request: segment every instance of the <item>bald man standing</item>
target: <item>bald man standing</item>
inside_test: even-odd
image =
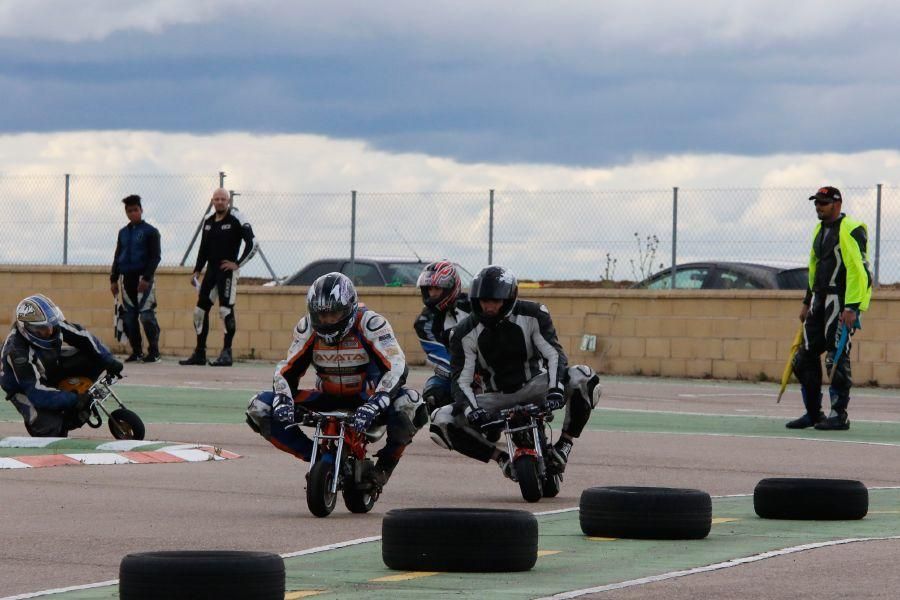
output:
[[[209,312],[217,296],[220,315],[223,321],[225,332],[223,349],[217,359],[208,363],[212,366],[231,366],[233,362],[232,351],[232,341],[236,331],[236,323],[234,309],[238,271],[243,266],[257,253],[258,245],[249,222],[237,209],[231,207],[230,194],[220,187],[214,191],[211,201],[214,213],[205,220],[196,263],[192,277],[192,284],[196,286],[204,267],[206,271],[198,287],[198,299],[193,318],[197,337],[196,348],[189,358],[179,361],[181,365],[206,365],[206,345],[209,328]],[[239,257],[239,250],[243,242],[244,248]]]

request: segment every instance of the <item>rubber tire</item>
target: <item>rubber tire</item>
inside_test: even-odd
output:
[[[542,482],[542,493],[544,498],[554,498],[559,494],[562,481],[562,474],[557,474],[555,475],[547,475]]]
[[[584,534],[589,536],[636,539],[703,539],[709,534],[712,522],[712,503],[708,493],[693,489],[654,487],[612,486],[585,489],[581,494],[579,517],[581,528]]]
[[[143,440],[145,437],[145,425],[139,416],[131,410],[120,408],[112,412],[108,421],[108,426],[114,438],[118,440]],[[116,423],[117,421],[125,423],[125,428],[121,427]]]
[[[804,478],[768,478],[760,481],[754,489],[754,510],[759,517],[768,519],[817,520],[858,520],[864,518],[868,511],[869,502],[867,489],[860,481],[851,480]]]
[[[285,596],[285,569],[283,559],[276,554],[261,552],[229,551],[158,551],[129,554],[122,559],[119,570],[119,597],[123,600],[141,600],[165,598],[169,600],[193,600],[199,598],[227,598],[237,600],[283,600]]]
[[[378,498],[378,494],[372,494],[367,490],[344,489],[342,492],[344,503],[347,508],[351,513],[360,514],[370,512],[374,506]]]
[[[408,509],[394,509],[387,512],[382,522],[382,555],[385,565],[390,569],[406,571],[471,572],[517,572],[531,570],[536,563],[538,547],[538,523],[534,515],[527,511],[515,510],[471,508],[412,508]]]
[[[336,506],[337,494],[331,494],[330,488],[335,469],[334,463],[330,461],[317,461],[309,471],[306,491],[307,505],[310,511],[314,516],[324,518],[331,514]]]
[[[541,499],[543,495],[541,478],[539,477],[537,461],[535,457],[528,455],[524,455],[515,459],[513,465],[522,496],[526,501],[532,503],[537,502]]]

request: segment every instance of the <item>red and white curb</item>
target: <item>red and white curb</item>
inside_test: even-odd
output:
[[[0,469],[13,469],[78,465],[149,464],[217,461],[240,458],[238,454],[212,446],[200,444],[175,444],[159,447],[161,442],[152,442],[128,440],[97,444],[96,451],[64,452],[57,454],[8,457],[0,457]],[[39,448],[48,446],[66,438],[48,438],[13,437],[0,440],[0,447]],[[140,447],[154,446],[154,450],[140,450]]]

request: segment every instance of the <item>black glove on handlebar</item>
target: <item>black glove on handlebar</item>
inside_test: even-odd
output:
[[[110,358],[107,362],[105,366],[107,373],[116,377],[120,377],[124,367],[123,363],[118,360],[114,358]]]
[[[472,410],[466,414],[466,419],[471,426],[477,429],[490,420],[490,416],[484,408],[479,407]]]
[[[77,419],[82,424],[86,423],[89,419],[91,415],[91,410],[90,410],[93,399],[89,394],[85,393],[78,394],[74,408]]]
[[[559,388],[552,388],[547,391],[544,403],[545,408],[550,411],[557,410],[564,407],[566,403],[563,391]]]

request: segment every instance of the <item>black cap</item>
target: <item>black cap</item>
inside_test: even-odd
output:
[[[831,202],[838,201],[842,201],[842,197],[841,193],[837,188],[829,186],[820,188],[814,195],[809,197],[809,200],[822,200]]]

